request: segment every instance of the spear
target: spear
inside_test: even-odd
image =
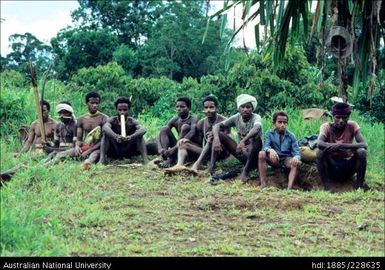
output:
[[[41,135],[42,139],[42,143],[45,143],[46,141],[44,125],[41,105],[39,101],[39,95],[37,85],[35,68],[34,68],[31,60],[29,61],[29,65],[31,76],[31,80],[33,88],[34,96],[37,110],[38,114],[38,119],[39,119]]]

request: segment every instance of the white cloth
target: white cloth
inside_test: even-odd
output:
[[[242,94],[238,96],[236,100],[237,104],[237,108],[239,109],[241,105],[243,105],[250,102],[252,104],[253,108],[253,110],[255,110],[257,105],[257,101],[256,98],[250,95],[246,94]]]
[[[75,120],[76,118],[75,117],[73,108],[69,105],[64,103],[59,103],[56,107],[56,112],[58,113],[63,110],[70,112],[72,114],[72,118]]]

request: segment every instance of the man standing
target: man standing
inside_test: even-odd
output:
[[[325,123],[321,125],[320,132],[318,140],[317,163],[318,170],[325,190],[330,190],[330,180],[345,181],[349,179],[357,172],[357,177],[356,188],[362,188],[365,181],[365,177],[367,161],[367,145],[364,138],[361,133],[359,125],[354,121],[349,121],[349,117],[351,113],[351,109],[349,105],[345,103],[336,103],[332,108],[332,114],[334,119],[334,123]],[[353,143],[354,138],[357,143]]]
[[[127,97],[117,98],[114,104],[117,112],[117,116],[111,117],[106,122],[103,127],[104,134],[101,145],[100,163],[105,164],[106,162],[106,156],[120,159],[133,157],[131,156],[142,155],[144,164],[148,163],[147,151],[143,136],[147,131],[140,125],[138,121],[128,115],[128,111],[131,106],[131,102]],[[123,127],[126,135],[127,136],[121,136],[121,130]],[[121,120],[121,116],[124,116],[124,127],[122,125]]]

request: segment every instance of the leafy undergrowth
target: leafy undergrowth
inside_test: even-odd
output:
[[[1,256],[8,256],[384,256],[384,186],[370,183],[382,183],[379,179],[368,181],[369,190],[328,193],[315,186],[310,192],[299,189],[289,191],[275,187],[275,173],[269,173],[271,187],[261,190],[256,181],[243,185],[236,178],[213,186],[207,183],[209,177],[204,172],[198,177],[183,175],[165,176],[163,171],[151,166],[95,166],[85,173],[79,170],[80,163],[64,162],[54,167],[45,167],[39,163],[27,169],[22,169],[1,191]]]

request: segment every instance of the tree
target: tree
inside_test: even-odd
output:
[[[75,29],[64,29],[58,33],[56,37],[51,40],[52,47],[56,57],[56,62],[55,69],[58,73],[59,78],[66,80],[78,70],[84,67],[94,67],[100,65],[106,64],[112,60],[113,53],[118,46],[118,41],[116,36],[108,32],[108,30],[86,31]]]
[[[199,78],[203,75],[214,72],[218,67],[216,63],[220,62],[220,58],[226,43],[218,36],[220,26],[218,21],[208,27],[206,41],[202,46],[201,39],[205,33],[207,17],[205,15],[205,1],[186,1],[184,2],[166,2],[164,9],[164,14],[157,22],[150,33],[149,37],[144,46],[140,49],[139,54],[140,64],[142,68],[142,74],[145,76],[167,76],[168,78],[180,81],[185,77]]]
[[[262,0],[225,0],[223,8],[211,17],[212,18],[222,15],[223,21],[227,18],[226,13],[229,9],[239,5],[243,6],[242,19],[244,23],[235,33],[233,37],[249,23],[259,21],[255,27],[257,47],[262,44],[266,58],[272,57],[276,68],[281,64],[285,54],[287,41],[290,40],[293,44],[299,41],[302,37],[306,40],[311,39],[315,34],[319,34],[320,46],[320,58],[325,56],[324,48],[326,44],[327,34],[330,26],[336,25],[344,27],[348,30],[354,41],[354,50],[353,58],[355,62],[354,79],[353,86],[357,93],[361,80],[365,89],[369,86],[369,93],[373,92],[375,74],[377,70],[376,50],[381,46],[380,39],[385,40],[385,5],[379,0],[366,1],[362,0],[343,0],[317,1],[314,14],[310,13],[309,8],[312,4],[312,0],[291,0],[287,1],[281,0],[268,1]],[[338,74],[340,86],[340,97],[347,97],[346,72],[346,59],[339,58],[339,67]],[[264,27],[267,39],[261,39],[259,33],[260,26]],[[303,33],[299,33],[302,25]]]
[[[23,34],[14,34],[9,37],[10,46],[13,51],[7,55],[5,61],[5,67],[13,69],[23,73],[29,73],[28,64],[29,59],[34,62],[37,69],[38,75],[45,71],[48,67],[52,59],[52,48],[39,40],[35,36],[30,33]]]
[[[78,0],[80,7],[71,14],[74,22],[78,22],[81,29],[94,31],[103,29],[107,30],[112,34],[117,36],[120,44],[122,43],[132,48],[137,48],[147,38],[152,26],[162,13],[162,0],[134,0],[130,1],[110,0],[100,0],[96,1],[88,0]]]

